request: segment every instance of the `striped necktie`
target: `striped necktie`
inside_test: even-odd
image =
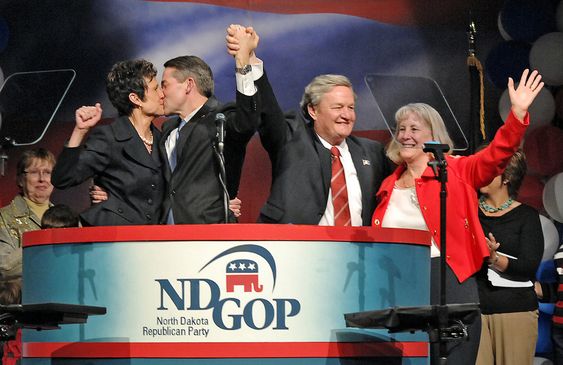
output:
[[[344,170],[340,157],[340,152],[337,147],[333,146],[331,149],[332,165],[332,172],[331,187],[335,226],[351,226],[351,218],[348,199],[348,195]]]
[[[181,128],[187,123],[185,120],[182,120],[177,128],[172,131],[169,136],[166,142],[166,149],[171,170],[173,172],[177,164],[177,145],[180,133]]]

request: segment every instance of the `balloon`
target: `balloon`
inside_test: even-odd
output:
[[[559,234],[553,222],[548,218],[540,214],[540,220],[542,228],[543,235],[544,241],[544,250],[542,258],[542,261],[548,260],[552,260],[560,244],[559,241]]]
[[[490,51],[485,61],[485,69],[487,76],[496,87],[503,90],[507,87],[508,77],[519,80],[523,70],[529,67],[529,57],[531,46],[525,42],[517,41],[506,41],[500,43]]]
[[[558,283],[558,274],[555,267],[555,260],[547,260],[545,261],[541,261],[536,274],[536,280],[541,282],[548,283]],[[553,310],[548,311],[545,307],[540,306],[540,310],[547,313],[552,313]],[[544,305],[550,304],[553,305],[553,303],[540,303]]]
[[[563,129],[548,124],[535,128],[528,133],[524,141],[523,150],[526,155],[528,170],[529,174],[544,176],[552,176],[563,171]]]
[[[497,18],[497,26],[501,35],[503,39],[507,41],[512,40],[512,39],[508,33],[507,33],[502,24],[501,15],[502,12],[499,12],[499,14]]]
[[[553,119],[555,115],[555,101],[553,96],[547,88],[543,88],[538,95],[532,104],[529,109],[530,119],[530,127],[536,127],[545,124],[550,123]],[[506,120],[511,107],[510,98],[507,88],[503,93],[499,101],[499,113],[502,119]],[[520,74],[517,79],[520,80]]]
[[[562,172],[550,178],[545,185],[543,192],[543,204],[545,209],[551,218],[563,224],[563,172]]]
[[[542,196],[544,189],[544,185],[538,176],[530,175],[526,175],[523,180],[518,193],[518,201],[526,204],[534,208],[539,211],[544,211],[543,205]]]
[[[536,0],[532,1],[526,0],[507,0],[501,10],[501,20],[503,27],[512,39],[532,43],[542,35],[555,30],[555,9],[550,0]]]
[[[529,62],[531,67],[538,70],[542,74],[542,79],[546,84],[554,86],[563,85],[563,32],[555,32],[542,35],[533,45],[531,49]]]
[[[534,360],[533,365],[553,365],[553,363],[551,360],[541,357],[534,357]]]

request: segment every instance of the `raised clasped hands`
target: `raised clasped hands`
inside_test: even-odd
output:
[[[255,62],[255,50],[258,46],[259,41],[259,37],[252,27],[246,27],[236,24],[231,24],[227,29],[226,41],[227,51],[230,55],[234,56],[238,67],[253,63]]]
[[[100,103],[96,103],[95,106],[83,106],[77,109],[75,113],[76,124],[76,128],[80,130],[84,130],[86,131],[93,127],[98,123],[101,118],[102,114],[102,109]]]
[[[515,87],[513,78],[509,78],[508,83],[508,90],[513,112],[518,119],[523,120],[525,117],[529,107],[544,86],[544,82],[541,81],[541,76],[536,69],[530,73],[528,69],[525,69],[522,74],[520,81],[516,88]]]

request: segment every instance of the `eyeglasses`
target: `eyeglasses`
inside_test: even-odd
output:
[[[33,179],[39,179],[41,175],[42,176],[49,178],[51,177],[52,171],[50,170],[32,170],[23,172]]]

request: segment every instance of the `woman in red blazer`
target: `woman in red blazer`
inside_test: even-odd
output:
[[[539,73],[525,70],[516,89],[513,80],[509,77],[508,86],[512,109],[505,123],[499,130],[488,147],[471,156],[461,157],[447,156],[448,183],[446,236],[447,242],[447,254],[446,261],[448,265],[446,281],[448,303],[478,302],[478,293],[473,274],[479,270],[485,257],[490,255],[478,217],[477,189],[487,185],[497,176],[501,174],[511,157],[517,149],[529,123],[528,108],[543,87]],[[395,116],[397,127],[394,137],[387,149],[387,156],[400,166],[383,182],[377,195],[378,205],[374,213],[372,223],[375,228],[393,227],[428,230],[433,237],[431,252],[432,259],[431,302],[438,305],[439,297],[438,287],[439,279],[440,216],[439,201],[440,186],[428,164],[433,156],[422,151],[425,142],[438,141],[453,146],[443,121],[438,112],[429,105],[417,103],[407,105],[399,109]],[[480,320],[471,326],[469,333],[469,342],[462,342],[448,358],[450,363],[461,364],[474,364],[479,342]]]

